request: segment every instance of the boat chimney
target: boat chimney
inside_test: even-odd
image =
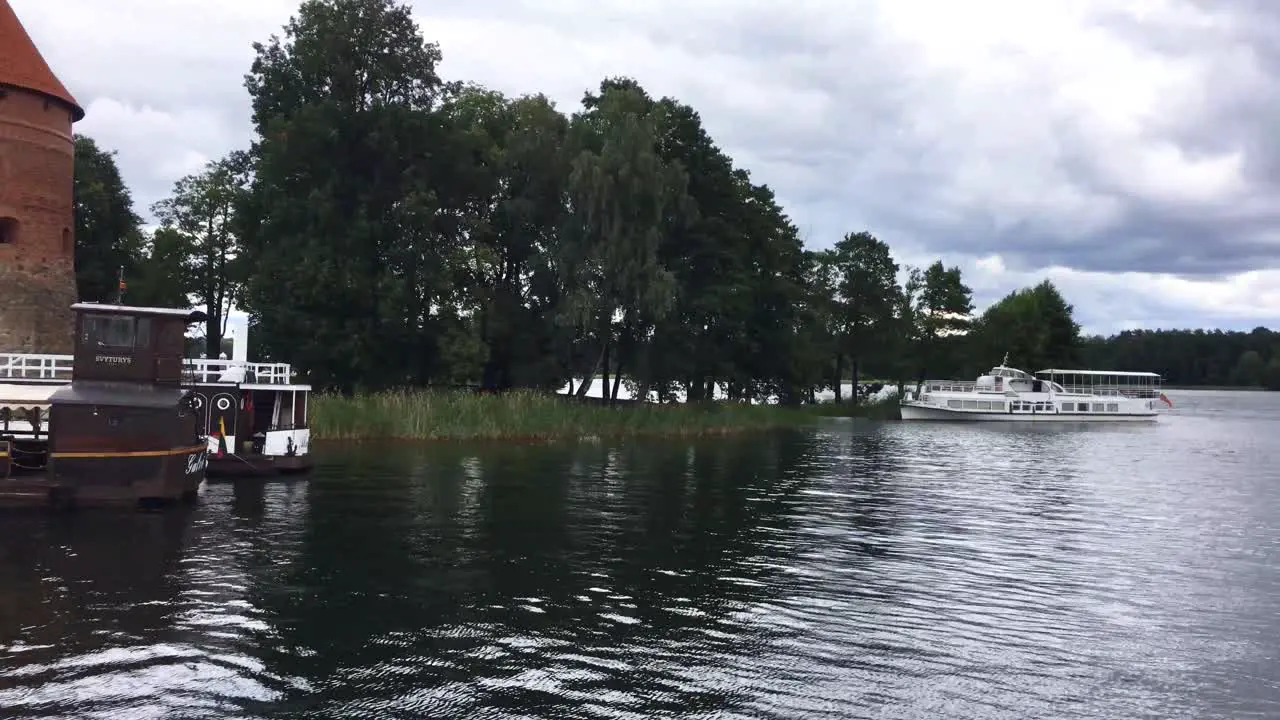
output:
[[[247,340],[248,330],[248,319],[246,315],[241,317],[229,317],[228,322],[228,334],[232,340],[232,349],[231,362],[239,364],[247,363],[247,356],[248,344]]]

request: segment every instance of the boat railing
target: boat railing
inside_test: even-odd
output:
[[[202,384],[233,381],[221,379],[237,368],[244,368],[243,380],[237,381],[261,384],[288,385],[292,383],[293,372],[289,363],[255,363],[225,360],[195,359],[186,359],[185,364],[191,375],[193,382]]]
[[[43,380],[54,380],[69,381],[72,376],[73,355],[2,353],[0,357],[0,379]]]
[[[975,381],[954,381],[928,380],[922,386],[922,392],[973,392],[977,385]]]
[[[1088,385],[1064,385],[1063,390],[1067,393],[1085,395],[1147,399],[1159,397],[1160,391],[1159,387],[1145,386],[1110,386]]]
[[[293,383],[294,373],[289,363],[259,363],[189,358],[184,361],[184,381],[191,383],[214,383],[231,381],[221,379],[231,369],[244,367],[243,382],[252,382],[262,384],[287,385]],[[0,353],[0,380],[55,381],[68,382],[72,379],[73,355],[46,354]]]

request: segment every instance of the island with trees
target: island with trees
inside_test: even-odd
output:
[[[650,432],[697,434],[794,423],[826,388],[845,406],[842,382],[911,382],[924,377],[969,379],[1006,356],[1025,369],[1078,366],[1160,372],[1171,386],[1280,387],[1280,332],[1146,329],[1107,337],[1082,337],[1070,304],[1049,281],[1011,293],[977,315],[958,266],[902,267],[883,238],[852,231],[826,250],[809,249],[768,186],[757,182],[713,141],[695,109],[673,97],[654,98],[632,78],[607,77],[566,114],[540,93],[515,97],[440,75],[441,48],[425,39],[406,6],[393,0],[307,0],[279,35],[258,44],[245,80],[255,137],[251,144],[176,182],[170,197],[151,208],[159,227],[146,232],[111,153],[83,135],[76,138],[77,269],[82,300],[111,299],[123,267],[131,304],[208,306],[204,353],[216,358],[232,305],[251,314],[251,357],[293,363],[318,389],[312,422],[317,437],[535,437]],[[658,400],[623,410],[586,402],[584,378],[602,378],[607,402],[630,396]],[[577,399],[552,396],[569,382]]]

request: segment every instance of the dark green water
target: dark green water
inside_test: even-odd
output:
[[[811,431],[696,443],[642,442],[554,447],[441,446],[330,453],[310,481],[208,485],[197,508],[183,514],[0,515],[0,718],[165,718],[1203,718],[1280,717],[1280,395],[1177,392],[1178,409],[1155,426],[1026,428],[830,421]]]

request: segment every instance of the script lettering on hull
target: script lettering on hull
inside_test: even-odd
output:
[[[207,451],[201,451],[187,456],[186,467],[186,474],[190,475],[204,472],[207,465]]]

